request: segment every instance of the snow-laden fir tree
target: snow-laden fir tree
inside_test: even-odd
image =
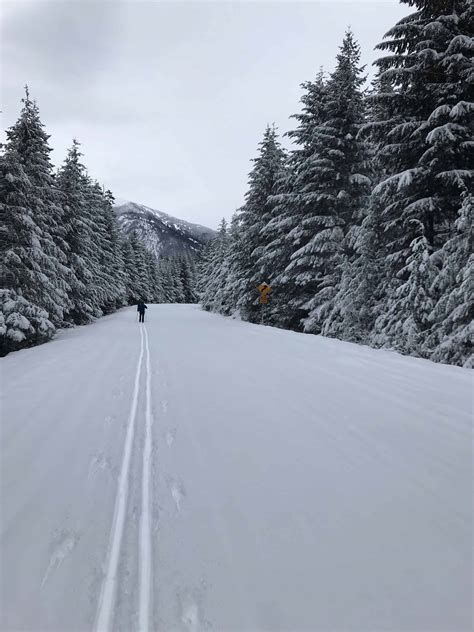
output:
[[[455,234],[446,242],[441,251],[441,268],[435,280],[435,294],[440,297],[431,314],[432,331],[427,342],[427,348],[435,348],[430,358],[436,361],[473,367],[474,315],[473,284],[474,274],[474,264],[472,230],[474,215],[474,197],[466,192],[455,226]]]
[[[153,277],[153,284],[155,293],[154,302],[159,303],[164,303],[166,302],[164,286],[162,273],[160,265],[160,261],[154,260]]]
[[[153,303],[157,303],[160,302],[159,297],[159,287],[157,284],[157,278],[156,274],[157,264],[156,257],[145,248],[144,251],[144,272],[147,282],[147,290],[146,301]]]
[[[392,296],[386,311],[380,315],[375,324],[376,332],[380,332],[380,338],[386,345],[408,354],[426,356],[424,341],[431,325],[431,317],[434,306],[431,294],[431,289],[437,274],[437,270],[433,264],[430,256],[429,245],[424,233],[424,226],[420,221],[412,219],[415,226],[410,230],[416,234],[410,246],[410,253],[405,266],[398,272],[401,282],[397,287]]]
[[[464,0],[437,2],[422,0],[401,0],[417,7],[417,11],[402,20],[387,33],[385,41],[377,47],[392,53],[376,62],[395,89],[378,97],[388,115],[382,130],[388,140],[380,153],[388,175],[379,190],[381,197],[386,196],[385,223],[393,234],[394,246],[402,263],[411,240],[406,227],[406,220],[417,219],[423,222],[430,247],[436,248],[450,231],[460,205],[461,195],[472,175],[471,118],[472,107],[470,101],[473,70],[472,56],[473,14],[472,3]]]
[[[158,268],[161,280],[161,284],[163,292],[163,302],[168,303],[173,303],[175,295],[175,289],[174,285],[173,272],[171,268],[170,260],[167,258],[161,258],[159,261]]]
[[[84,165],[80,161],[81,154],[78,141],[74,140],[65,160],[58,173],[57,181],[61,194],[61,199],[64,211],[65,239],[67,243],[68,264],[72,272],[70,283],[70,297],[72,304],[69,314],[74,323],[83,324],[102,314],[101,306],[103,292],[100,285],[100,278],[99,255],[96,230],[94,222],[94,202],[92,198],[91,184],[88,179]]]
[[[386,34],[386,40],[378,47],[391,53],[376,62],[382,72],[381,77],[390,81],[392,90],[376,97],[387,117],[380,127],[387,141],[380,147],[379,158],[385,170],[385,177],[374,192],[382,209],[382,222],[385,235],[389,278],[387,284],[387,308],[393,312],[393,303],[399,304],[397,286],[407,280],[400,276],[400,271],[405,269],[418,228],[418,222],[422,222],[430,253],[437,253],[451,233],[464,190],[469,187],[473,164],[472,151],[472,126],[470,97],[472,93],[473,64],[472,60],[473,4],[467,1],[436,2],[423,0],[403,0],[418,10],[402,20]],[[406,314],[400,314],[400,319],[404,321]]]
[[[170,302],[175,303],[183,303],[185,298],[185,290],[181,273],[181,265],[180,261],[178,257],[170,257],[168,260],[168,266],[171,282],[171,293]]]
[[[122,279],[118,269],[115,248],[116,247],[114,233],[117,228],[111,204],[99,183],[87,177],[85,199],[87,211],[93,229],[92,242],[90,252],[93,259],[96,272],[95,282],[101,313],[111,313],[123,302],[124,294],[121,284]]]
[[[149,269],[147,265],[147,252],[143,243],[140,239],[136,231],[133,231],[130,237],[130,243],[133,254],[132,261],[132,268],[129,272],[131,278],[132,298],[132,303],[136,303],[140,300],[151,302],[153,293],[152,285],[153,281],[150,277]]]
[[[130,237],[129,235],[123,235],[122,240],[122,256],[124,268],[125,295],[127,304],[137,303],[140,298],[136,290],[136,282],[135,277],[136,271],[135,256]]]
[[[103,215],[103,221],[105,232],[107,236],[107,253],[104,263],[114,283],[112,295],[112,299],[114,302],[114,308],[116,309],[126,304],[126,285],[125,270],[123,256],[122,239],[120,231],[113,207],[114,203],[114,196],[110,190],[106,190],[103,194],[101,208]]]
[[[208,245],[206,249],[207,251],[204,255],[205,266],[202,266],[200,271],[201,279],[198,284],[201,304],[207,311],[216,311],[224,314],[226,310],[225,302],[226,284],[228,276],[228,262],[229,238],[226,219],[222,219],[218,229],[217,235]]]
[[[13,289],[0,289],[0,356],[23,347],[35,345],[50,339],[55,334],[55,328],[49,319],[48,314],[45,310],[27,300]]]
[[[404,19],[388,32],[386,39],[379,47],[392,53],[378,60],[382,80],[388,81],[393,89],[374,97],[386,119],[379,124],[378,135],[383,134],[387,140],[379,146],[378,156],[384,171],[384,178],[374,191],[381,209],[381,218],[385,239],[387,277],[385,302],[386,310],[393,314],[396,305],[401,310],[404,304],[398,300],[399,286],[408,280],[403,275],[418,229],[418,222],[422,222],[432,260],[437,266],[442,259],[439,252],[453,231],[453,224],[472,175],[472,133],[470,93],[473,74],[472,52],[473,4],[460,0],[445,2],[410,0],[408,4],[416,6],[417,11]],[[440,298],[438,285],[431,286],[430,301],[435,302]],[[374,339],[377,344],[384,338],[379,319]],[[402,312],[397,315],[401,322],[410,316]]]
[[[270,305],[266,307],[267,321],[284,328],[301,329],[301,319],[308,313],[301,308],[309,300],[316,289],[315,280],[311,275],[312,263],[311,254],[300,264],[305,266],[307,274],[300,276],[297,264],[288,269],[293,253],[310,240],[314,229],[311,223],[307,197],[313,183],[313,167],[311,162],[314,151],[314,128],[323,121],[326,90],[324,72],[320,71],[314,81],[302,83],[303,94],[301,98],[302,112],[291,116],[299,122],[297,128],[287,133],[296,145],[282,167],[279,177],[274,185],[276,192],[269,200],[270,216],[261,233],[264,245],[259,251],[259,265],[262,275],[273,288]]]
[[[28,201],[28,195],[31,185],[19,161],[11,156],[0,156],[0,276],[2,284],[0,291],[0,355],[4,355],[10,351],[29,344],[36,344],[48,339],[54,334],[55,328],[49,319],[48,313],[37,304],[41,301],[44,284],[41,274],[40,263],[45,254],[41,252],[41,232],[34,220]],[[24,290],[31,299],[27,300],[23,295]]]
[[[335,336],[349,341],[370,343],[375,321],[384,311],[384,302],[387,282],[384,240],[380,213],[381,209],[376,196],[372,196],[361,204],[361,210],[364,217],[360,225],[352,223],[350,232],[345,237],[346,252],[343,261],[341,280],[337,293],[334,298],[332,311],[325,323],[324,330]],[[372,97],[393,91],[388,79],[377,76],[373,82],[365,105],[367,122],[362,124],[358,133],[358,139],[367,143],[364,148],[372,181],[377,182],[384,177],[383,167],[378,159],[379,148],[385,141],[381,128],[381,121],[385,120],[383,105]],[[372,139],[370,143],[366,142],[368,138]]]
[[[2,226],[2,276],[4,287],[12,290],[29,304],[36,306],[47,312],[49,320],[55,325],[61,324],[70,306],[68,295],[70,272],[67,267],[66,253],[67,247],[64,241],[63,215],[52,172],[48,136],[40,119],[37,104],[30,99],[27,89],[19,119],[6,133],[7,138],[1,158],[0,207]]]
[[[258,292],[256,288],[261,282],[266,281],[260,258],[268,242],[268,233],[262,233],[272,216],[272,207],[269,198],[277,192],[276,186],[281,173],[285,155],[279,143],[275,126],[267,126],[262,140],[259,145],[257,158],[253,159],[253,167],[249,175],[249,189],[245,196],[245,203],[239,210],[234,220],[233,231],[239,232],[235,239],[230,239],[228,256],[232,261],[226,283],[234,288],[232,294],[237,300],[236,304],[227,306],[228,312],[237,308],[244,319],[254,321],[259,319],[261,310],[258,304]]]
[[[199,254],[196,267],[196,291],[198,299],[201,304],[206,285],[208,281],[207,273],[210,268],[210,264],[212,253],[212,239],[202,248]]]
[[[178,270],[183,289],[182,303],[194,303],[196,300],[195,279],[194,262],[192,258],[188,256],[177,257]]]
[[[226,273],[222,295],[221,306],[220,310],[222,314],[229,315],[240,316],[237,306],[242,294],[242,283],[239,276],[239,272],[241,264],[241,253],[245,248],[242,243],[243,237],[242,232],[240,229],[238,212],[235,212],[231,218],[230,227],[227,232],[227,245],[226,256],[224,264]],[[202,257],[205,258],[206,249]]]
[[[383,234],[381,227],[379,210],[376,206],[376,201],[372,200],[369,204],[366,215],[354,238],[354,254],[351,258],[345,255],[340,285],[334,300],[333,310],[328,321],[331,325],[331,335],[349,341],[367,343],[371,342],[371,336],[376,319],[384,310],[384,297],[385,267]]]
[[[128,304],[135,304],[140,300],[147,302],[173,302],[167,292],[166,282],[168,277],[165,276],[167,260],[163,259],[158,262],[153,254],[149,252],[136,231],[132,231],[129,235],[124,237],[122,243],[122,256],[123,260],[126,300]]]
[[[354,254],[354,243],[357,229],[362,221],[370,184],[365,143],[358,139],[358,132],[364,120],[364,103],[362,91],[363,70],[360,66],[360,48],[349,29],[338,52],[336,68],[325,85],[319,120],[312,129],[311,144],[312,153],[298,169],[293,193],[293,197],[300,216],[299,226],[289,234],[295,248],[285,272],[300,290],[298,298],[291,303],[304,314],[304,327],[306,331],[337,335],[341,315],[337,312],[335,298],[341,286],[342,272],[350,270],[350,259]]]

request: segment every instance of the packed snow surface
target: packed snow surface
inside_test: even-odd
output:
[[[1,498],[1,630],[202,631],[384,631],[466,631],[471,629],[472,565],[471,372],[338,341],[249,324],[203,312],[197,306],[149,305],[144,326],[136,323],[136,310],[127,308],[92,325],[61,333],[52,343],[8,355],[2,362]]]

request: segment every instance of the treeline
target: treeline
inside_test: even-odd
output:
[[[87,323],[122,306],[135,303],[140,299],[150,302],[193,301],[194,263],[186,258],[159,262],[146,249],[136,234],[126,236],[121,233],[113,209],[113,196],[89,176],[81,160],[78,141],[74,141],[61,168],[54,174],[50,158],[49,138],[40,119],[38,108],[27,90],[19,120],[7,132],[7,139],[0,156],[0,245],[1,249],[0,330],[0,354],[42,342],[52,337],[56,328]]]
[[[473,4],[468,1],[402,0],[418,9],[392,28],[378,48],[389,53],[377,61],[378,72],[370,90],[364,90],[364,69],[360,65],[360,49],[350,30],[346,33],[331,75],[320,71],[315,80],[302,84],[301,112],[293,116],[296,128],[287,134],[294,143],[288,154],[281,147],[274,126],[266,130],[249,177],[249,187],[244,204],[234,216],[229,230],[223,221],[217,238],[204,253],[198,283],[203,308],[229,315],[237,312],[243,319],[277,326],[396,350],[442,362],[471,366],[472,304],[473,127]],[[264,281],[271,285],[270,303],[262,308],[258,303],[257,285]]]
[[[183,255],[164,258],[160,258],[158,264],[158,270],[160,282],[160,300],[153,302],[170,303],[193,303],[197,302],[196,278],[196,270],[195,257],[188,255]]]

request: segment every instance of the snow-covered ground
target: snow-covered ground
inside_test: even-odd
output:
[[[333,340],[247,324],[203,312],[196,306],[149,306],[145,328],[137,323],[135,309],[125,309],[90,326],[61,333],[52,343],[8,355],[2,362],[1,507],[1,630],[202,631],[431,631],[468,631],[472,625],[472,497],[471,372]]]

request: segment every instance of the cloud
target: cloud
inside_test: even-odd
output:
[[[97,2],[44,2],[19,3],[14,10],[7,10],[2,25],[2,47],[7,65],[27,67],[32,75],[48,78],[52,76],[58,81],[83,83],[101,72],[114,57],[116,53],[121,27],[121,3]]]
[[[16,107],[24,84],[28,83],[34,96],[41,102],[48,104],[48,114],[53,118],[81,116],[102,120],[105,125],[112,118],[121,118],[120,108],[107,109],[104,97],[107,88],[100,79],[112,70],[120,43],[120,34],[122,30],[120,3],[114,4],[107,2],[45,2],[4,3],[6,9],[1,23],[2,89],[2,107],[7,112]]]
[[[24,83],[29,84],[51,139],[56,164],[61,162],[73,136],[80,140],[89,172],[120,196],[214,228],[222,216],[228,217],[242,204],[251,162],[266,124],[275,121],[282,133],[295,126],[288,117],[299,110],[300,83],[313,78],[321,65],[331,70],[346,27],[350,23],[361,45],[364,63],[370,63],[377,55],[372,49],[384,34],[407,11],[394,0],[379,2],[242,2],[64,1],[2,2],[1,37],[1,106],[6,126],[11,125],[18,116]]]

